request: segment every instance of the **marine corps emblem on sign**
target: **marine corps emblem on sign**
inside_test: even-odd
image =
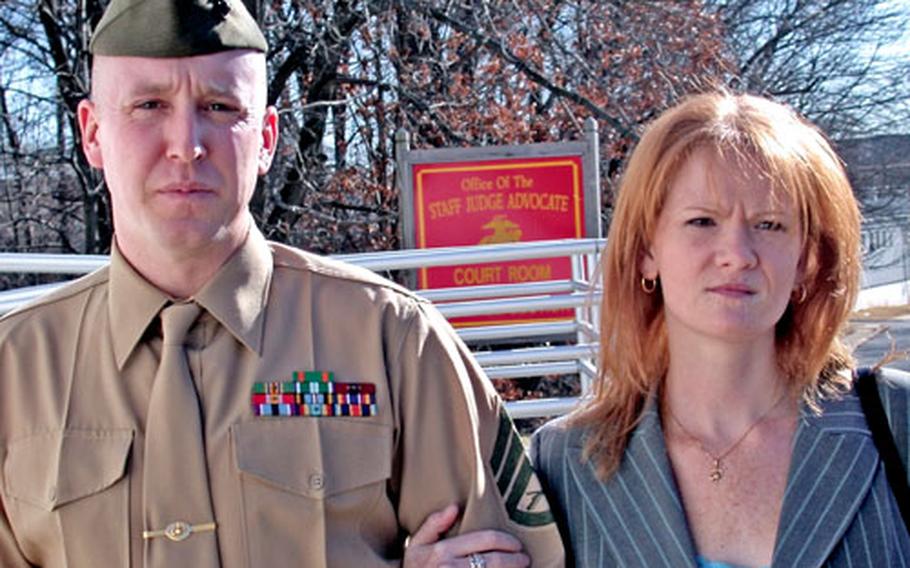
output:
[[[505,411],[501,409],[498,433],[490,461],[490,465],[495,476],[496,484],[510,518],[520,525],[534,527],[553,523],[554,519],[537,477],[530,464],[519,435]]]
[[[499,214],[494,216],[491,221],[482,226],[483,230],[491,231],[491,233],[482,237],[478,244],[483,245],[505,243],[520,242],[523,232],[519,225],[508,219],[506,215]]]

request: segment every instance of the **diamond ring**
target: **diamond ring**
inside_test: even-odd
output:
[[[477,553],[473,553],[468,556],[470,568],[486,568],[486,562],[482,555]]]

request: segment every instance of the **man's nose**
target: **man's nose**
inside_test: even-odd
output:
[[[167,126],[167,132],[168,141],[167,154],[168,158],[179,162],[190,163],[205,159],[207,152],[204,137],[204,126],[195,109],[178,109],[173,114]]]

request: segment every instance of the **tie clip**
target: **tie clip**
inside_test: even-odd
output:
[[[182,521],[178,521],[169,524],[162,530],[143,531],[142,536],[145,540],[165,536],[170,540],[176,542],[182,541],[188,538],[194,533],[203,532],[210,532],[216,530],[216,523],[212,522],[193,525]]]

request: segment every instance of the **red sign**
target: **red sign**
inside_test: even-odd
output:
[[[414,165],[412,172],[414,182],[416,241],[419,248],[489,244],[583,237],[583,201],[581,156],[568,156],[451,163],[427,163]],[[553,258],[446,267],[422,268],[419,272],[419,287],[424,289],[479,285],[509,284],[572,278],[569,258]],[[502,323],[563,320],[573,317],[571,310],[500,316],[487,316],[456,319],[453,323],[461,326]]]

